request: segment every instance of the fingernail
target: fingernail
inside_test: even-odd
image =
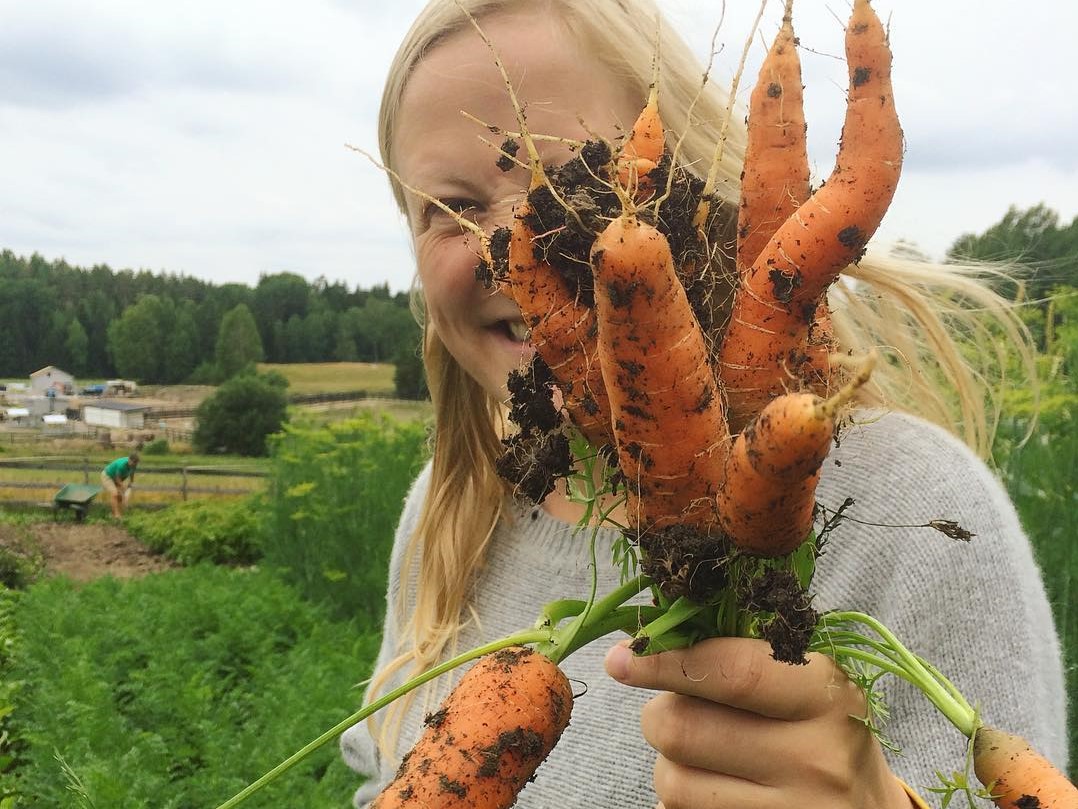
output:
[[[605,659],[605,666],[609,675],[615,679],[623,682],[628,679],[631,662],[632,652],[628,649],[626,645],[618,644],[611,648],[608,652]]]

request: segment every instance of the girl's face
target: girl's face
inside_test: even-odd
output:
[[[511,226],[513,206],[521,200],[530,175],[522,166],[503,173],[495,164],[500,155],[480,138],[499,145],[503,139],[461,114],[463,110],[485,123],[516,132],[519,126],[491,52],[470,25],[437,44],[415,67],[401,100],[392,147],[397,170],[404,182],[435,197],[480,225],[488,234],[500,226]],[[485,288],[475,278],[479,245],[449,216],[424,200],[409,194],[407,210],[428,317],[452,356],[490,395],[505,399],[507,374],[531,357],[517,305],[506,294]],[[644,102],[618,85],[604,68],[580,50],[564,27],[548,15],[526,11],[485,17],[479,22],[494,44],[514,84],[531,132],[582,140],[588,136],[580,120],[592,131],[613,138],[619,126],[628,131]],[[567,146],[546,141],[538,144],[545,166],[555,166],[572,156]],[[523,143],[517,158],[528,162]]]

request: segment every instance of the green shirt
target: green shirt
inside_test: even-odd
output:
[[[134,471],[131,467],[130,462],[128,457],[122,457],[113,461],[105,467],[104,471],[107,477],[118,480],[123,480],[132,475]]]

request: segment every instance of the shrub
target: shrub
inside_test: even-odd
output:
[[[267,454],[267,436],[280,430],[287,417],[286,380],[277,373],[261,374],[251,372],[235,377],[221,385],[214,394],[203,401],[198,408],[196,415],[198,423],[193,439],[196,448],[203,453],[221,451],[248,456],[262,456]]]
[[[386,572],[393,534],[408,488],[425,459],[426,434],[423,426],[365,414],[357,418],[317,428],[290,426],[272,441],[268,521],[263,541],[266,563],[283,568],[286,576],[308,597],[331,604],[336,616],[364,615],[379,621],[383,613]]]
[[[151,441],[145,445],[141,451],[141,455],[167,455],[170,449],[168,440],[164,438],[160,438]]]
[[[259,537],[260,528],[259,516],[263,507],[256,495],[240,500],[202,500],[176,504],[156,512],[130,512],[125,523],[128,530],[154,551],[161,553],[185,565],[209,562],[220,564],[250,564],[261,556]]]
[[[394,358],[394,385],[396,396],[402,399],[422,400],[430,397],[423,363],[418,346],[410,345],[403,345],[398,350]]]
[[[214,807],[355,709],[359,696],[352,684],[366,676],[377,650],[377,630],[354,622],[334,622],[269,572],[203,566],[124,581],[105,578],[78,587],[64,579],[48,579],[20,595],[15,614],[19,629],[18,653],[6,675],[22,684],[8,726],[19,745],[14,784],[25,807],[75,806],[67,778],[53,756],[60,754],[84,788],[88,801],[101,809]],[[251,800],[245,807],[345,807],[359,779],[345,767],[331,743]]]

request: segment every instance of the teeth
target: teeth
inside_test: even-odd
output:
[[[527,340],[528,336],[528,329],[522,321],[509,321],[508,326],[510,334],[513,338],[519,342],[523,342]]]

